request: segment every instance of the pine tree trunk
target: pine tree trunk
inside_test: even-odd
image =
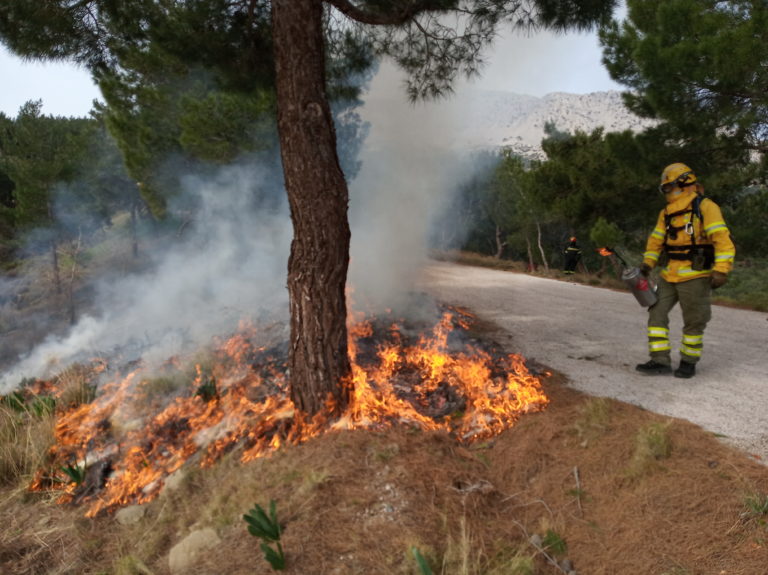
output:
[[[77,271],[78,257],[82,243],[82,232],[80,231],[77,239],[72,248],[72,266],[68,286],[69,316],[70,325],[74,325],[76,321],[76,312],[75,291],[74,284],[76,279]]]
[[[52,238],[50,242],[51,259],[52,271],[56,293],[60,295],[62,293],[62,289],[59,266],[58,255],[58,242],[56,238]]]
[[[47,210],[48,218],[51,223],[52,235],[50,242],[51,258],[52,271],[56,293],[60,295],[62,292],[62,287],[60,275],[58,256],[58,232],[55,230],[53,210],[53,206],[49,200],[47,203]]]
[[[496,246],[495,259],[501,259],[502,257],[504,248],[507,244],[502,239],[503,232],[501,228],[497,224],[496,229],[495,237],[496,241]]]
[[[528,272],[535,272],[535,263],[533,257],[532,246],[528,235],[526,232],[525,237],[528,259]]]
[[[131,217],[131,233],[132,255],[133,259],[138,259],[138,214],[137,216],[138,208],[138,200],[134,200],[131,204],[131,209],[130,213]]]
[[[542,259],[545,271],[549,271],[549,267],[547,259],[541,241],[541,227],[539,222],[536,223],[537,231],[537,243]]]
[[[298,410],[313,415],[328,409],[327,400],[332,398],[334,411],[341,412],[347,407],[350,389],[345,385],[351,370],[347,350],[346,307],[345,290],[349,259],[350,231],[348,219],[348,189],[338,161],[334,126],[325,90],[325,57],[321,0],[272,0],[272,25],[276,75],[278,128],[282,161],[294,232],[288,268],[291,337],[289,353],[291,396]]]

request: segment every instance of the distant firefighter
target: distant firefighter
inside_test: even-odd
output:
[[[581,248],[578,246],[576,237],[571,237],[568,244],[563,251],[564,257],[564,273],[568,275],[574,274],[577,265],[581,257]]]

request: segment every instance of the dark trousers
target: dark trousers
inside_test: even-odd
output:
[[[574,273],[576,269],[577,265],[579,261],[579,257],[575,256],[565,255],[564,272],[567,273]]]

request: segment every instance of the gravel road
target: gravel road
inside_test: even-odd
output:
[[[713,305],[713,317],[705,332],[704,352],[695,377],[688,380],[665,376],[645,376],[635,371],[635,364],[648,360],[645,336],[647,313],[629,292],[621,292],[521,274],[440,262],[427,266],[419,280],[419,287],[446,303],[467,308],[483,319],[494,323],[504,330],[508,341],[500,341],[508,350],[564,373],[573,387],[594,396],[611,397],[657,413],[687,420],[721,436],[727,442],[768,465],[768,314]],[[680,310],[676,306],[671,315],[671,336],[675,365],[682,326]]]

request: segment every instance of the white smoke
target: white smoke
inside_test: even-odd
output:
[[[182,237],[172,241],[169,249],[156,256],[152,272],[101,282],[95,296],[95,312],[82,317],[65,336],[51,336],[0,377],[0,394],[15,388],[23,378],[47,378],[70,364],[96,357],[119,357],[124,361],[141,358],[148,368],[182,352],[210,344],[212,337],[231,334],[241,320],[287,319],[287,263],[292,232],[284,189],[271,170],[244,160],[207,177],[188,177],[183,180],[183,192],[169,211],[195,213],[194,221],[178,229]],[[428,259],[428,240],[434,223],[474,169],[457,150],[467,151],[458,134],[458,120],[466,115],[467,99],[458,98],[412,105],[406,100],[400,73],[384,65],[372,84],[360,116],[372,126],[361,153],[362,168],[350,187],[351,260],[349,282],[354,289],[353,300],[369,309],[400,308],[407,304],[421,269]]]
[[[0,393],[7,393],[26,377],[47,377],[76,361],[96,356],[117,354],[127,360],[141,358],[150,366],[164,361],[177,353],[210,343],[212,336],[231,333],[240,321],[287,313],[286,266],[292,232],[285,199],[268,171],[252,163],[243,162],[220,170],[212,177],[188,177],[183,182],[184,191],[176,203],[194,203],[197,207],[194,221],[183,228],[183,237],[168,250],[158,254],[151,272],[104,282],[98,286],[96,298],[98,312],[81,318],[66,336],[48,338],[0,378]],[[275,193],[282,199],[275,201]]]
[[[352,239],[349,281],[356,291],[365,295],[370,303],[379,308],[396,308],[406,304],[405,300],[415,285],[429,255],[429,240],[434,226],[463,183],[472,178],[475,169],[461,135],[467,115],[468,101],[460,94],[447,100],[412,103],[408,101],[403,87],[404,75],[390,64],[384,64],[373,81],[360,116],[370,124],[369,136],[361,155],[362,167],[358,176],[350,186]]]

